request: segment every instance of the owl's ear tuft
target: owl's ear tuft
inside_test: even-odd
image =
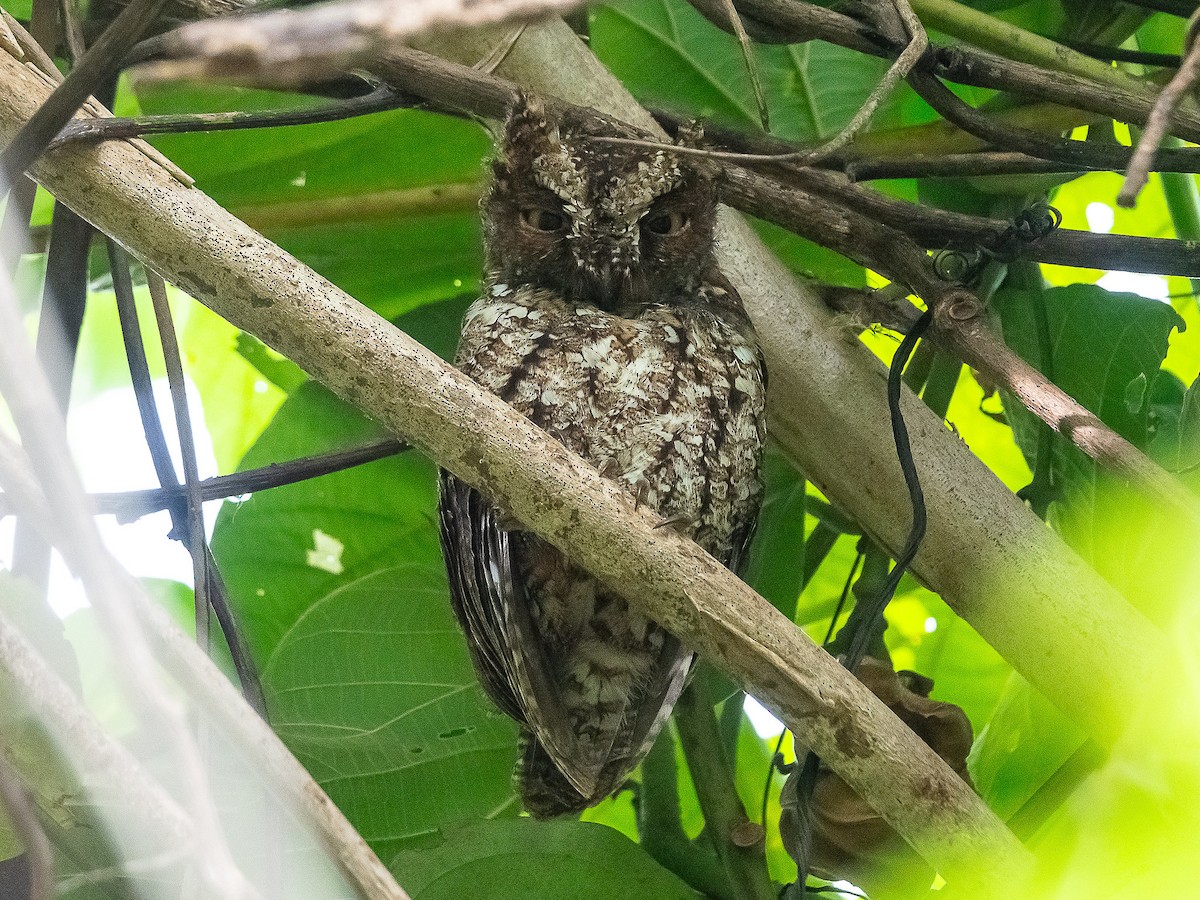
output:
[[[674,141],[675,145],[686,148],[703,149],[704,145],[704,131],[703,122],[699,120],[692,120],[679,126]]]
[[[543,152],[547,146],[559,140],[558,127],[548,118],[543,100],[521,92],[517,97],[507,116],[503,145],[506,152],[514,148],[527,149],[535,153]]]

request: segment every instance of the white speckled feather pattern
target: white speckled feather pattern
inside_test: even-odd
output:
[[[483,295],[465,315],[457,362],[463,371],[629,490],[631,500],[651,507],[719,559],[735,568],[749,540],[761,500],[759,469],[765,434],[765,368],[739,298],[711,261],[714,194],[704,175],[682,168],[661,153],[591,152],[579,136],[540,120],[538,109],[516,109],[486,209],[490,274]],[[480,679],[497,704],[527,728],[516,780],[531,813],[547,816],[583,809],[616,790],[649,749],[685,683],[692,656],[679,642],[539,539],[507,528],[502,516],[474,490],[443,473],[441,507],[443,543],[456,613],[466,632]]]

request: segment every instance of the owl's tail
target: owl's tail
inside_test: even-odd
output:
[[[554,763],[550,755],[530,731],[522,729],[520,740],[521,754],[514,772],[514,786],[521,796],[525,809],[536,819],[546,819],[571,813],[577,813],[597,803],[607,795],[607,791],[598,791],[595,797],[585,797],[576,790]]]

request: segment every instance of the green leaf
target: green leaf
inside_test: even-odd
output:
[[[682,0],[646,0],[615,3],[597,9],[591,23],[591,46],[610,69],[643,102],[667,104],[674,109],[686,108],[690,114],[739,128],[758,127],[758,116],[747,65],[735,38],[717,28]],[[770,111],[773,133],[788,140],[812,141],[830,137],[848,123],[887,69],[888,63],[831,44],[816,41],[789,46],[754,45],[754,53]],[[875,128],[907,124],[900,111],[911,92],[905,84],[883,104],[872,122]]]
[[[1086,736],[1025,680],[1014,673],[987,725],[977,737],[968,760],[968,768],[976,788],[989,807],[1003,819],[1011,818],[1084,742]]]
[[[207,432],[219,470],[225,472],[233,470],[276,413],[284,399],[284,394],[277,385],[263,375],[239,350],[242,333],[227,321],[200,304],[189,300],[186,319],[180,328],[180,345],[186,372],[199,392]]]
[[[413,110],[397,110],[342,121],[301,126],[156,137],[154,143],[195,178],[199,187],[251,223],[257,210],[277,210],[279,205],[335,198],[355,198],[440,185],[476,184],[483,179],[482,161],[490,152],[490,141],[479,125],[454,118]],[[265,233],[289,252],[365,304],[389,318],[426,303],[477,287],[481,263],[478,211],[473,203],[454,202],[442,209],[432,208],[420,214],[360,216],[349,222],[324,222],[318,217],[305,226],[266,228]],[[138,98],[147,113],[280,109],[313,105],[312,99],[226,86],[141,85]]]
[[[28,21],[32,13],[32,0],[4,0],[3,8],[16,19]]]
[[[475,678],[464,638],[450,610],[444,568],[438,563],[404,565],[378,571],[337,589],[313,603],[278,642],[262,675],[272,726],[382,857],[449,822],[516,814],[520,808],[510,783],[516,753],[516,726],[489,703]]]
[[[744,580],[790,619],[794,616],[804,571],[806,481],[777,449],[770,448],[764,458],[763,476],[766,485],[763,505],[759,516],[757,531],[743,575]]]
[[[260,492],[243,502],[225,502],[217,517],[212,546],[256,660],[268,659],[282,635],[318,600],[340,586],[372,572],[404,562],[440,565],[435,523],[435,474],[433,464],[411,452],[304,482]],[[242,461],[245,469],[380,439],[379,429],[320,385],[309,382],[296,389]]]
[[[301,369],[289,360],[273,351],[259,339],[245,332],[239,332],[236,336],[235,344],[237,352],[266,379],[285,393],[291,393],[308,378]]]
[[[638,846],[614,830],[596,824],[567,821],[539,822],[522,819],[478,824],[443,831],[441,844],[430,849],[400,852],[388,866],[414,900],[449,900],[486,895],[491,900],[555,900],[570,896],[605,898],[609,900],[693,900],[699,896],[679,879],[657,864]]]

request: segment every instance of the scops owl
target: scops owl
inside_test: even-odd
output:
[[[759,468],[764,437],[765,369],[753,330],[737,294],[713,259],[716,192],[713,176],[698,158],[596,141],[585,120],[549,120],[540,104],[522,98],[510,112],[483,207],[487,267],[483,295],[466,312],[456,362],[464,372],[629,490],[631,503],[649,507],[733,569],[748,545],[761,499]],[[455,612],[466,633],[476,671],[495,704],[522,725],[522,751],[514,780],[531,815],[546,817],[582,810],[616,791],[650,748],[684,686],[693,653],[542,540],[521,531],[485,497],[447,473],[441,474],[441,534]]]

